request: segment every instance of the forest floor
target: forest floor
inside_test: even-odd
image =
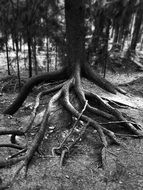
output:
[[[118,138],[125,144],[127,148],[123,148],[119,146],[111,145],[108,148],[106,159],[106,167],[101,169],[101,145],[96,131],[91,133],[90,129],[86,132],[86,136],[76,145],[74,150],[70,153],[65,165],[61,168],[59,164],[60,157],[51,155],[52,147],[58,146],[62,138],[65,137],[69,130],[64,126],[66,126],[68,114],[63,112],[61,108],[51,118],[50,126],[53,126],[54,132],[49,137],[45,135],[44,140],[40,147],[42,155],[36,154],[33,159],[30,165],[26,180],[24,177],[24,171],[22,170],[10,190],[90,190],[139,190],[143,189],[143,139],[129,137],[128,134],[123,131],[117,132],[123,134]],[[120,101],[128,105],[128,107],[119,109],[129,118],[138,123],[143,128],[143,72],[135,72],[131,74],[113,74],[109,72],[106,76],[107,79],[116,85],[120,85],[123,89],[127,90],[128,94],[124,95],[119,94],[115,95],[108,93],[89,82],[83,79],[83,87],[100,95],[103,97],[107,97],[115,101]],[[22,108],[17,112],[13,118],[1,114],[0,127],[9,127],[13,126],[17,127],[25,127],[28,122],[30,111],[31,113],[33,102],[35,97],[33,93],[31,94],[24,103]],[[13,101],[17,94],[18,93],[6,92],[2,92],[0,95],[0,113],[2,113],[7,106]],[[18,166],[18,164],[9,169],[0,169],[0,183],[5,183],[11,179]],[[0,159],[13,154],[14,150],[7,148],[0,148]],[[0,143],[9,143],[9,136],[0,136]],[[34,132],[38,129],[34,128],[31,132],[31,140]],[[1,77],[2,78],[4,76],[4,72]]]

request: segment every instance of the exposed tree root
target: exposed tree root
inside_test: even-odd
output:
[[[52,152],[53,156],[56,154],[61,156],[60,163],[61,168],[62,166],[66,155],[70,153],[75,144],[81,140],[86,131],[88,127],[92,128],[97,131],[103,145],[102,154],[102,161],[106,160],[106,150],[108,145],[107,138],[108,137],[115,143],[118,145],[123,145],[118,139],[113,131],[109,130],[106,126],[110,124],[116,124],[118,127],[118,124],[128,129],[132,134],[137,136],[142,137],[143,135],[142,131],[138,129],[134,123],[126,120],[123,116],[118,110],[111,106],[103,99],[97,95],[88,91],[83,90],[81,83],[81,76],[85,77],[99,85],[103,88],[115,94],[117,90],[124,94],[125,92],[111,84],[107,81],[94,74],[92,70],[88,67],[84,68],[81,73],[79,64],[77,64],[74,74],[65,82],[63,82],[49,89],[39,93],[36,98],[35,105],[30,118],[29,123],[24,131],[11,129],[0,128],[0,135],[12,134],[15,142],[15,136],[25,136],[28,140],[28,133],[30,133],[33,124],[38,112],[40,104],[40,99],[44,96],[56,92],[52,97],[48,103],[43,111],[40,127],[33,140],[32,143],[28,142],[26,146],[21,146],[15,143],[7,144],[0,145],[0,147],[11,147],[20,151],[3,160],[0,160],[0,168],[9,167],[19,162],[21,162],[11,182],[5,185],[5,187],[11,186],[17,176],[23,167],[25,168],[25,173],[26,175],[29,165],[29,164],[36,152],[37,152],[40,145],[43,140],[45,133],[49,129],[48,125],[49,117],[53,111],[52,110],[53,105],[58,101],[76,120],[71,129],[69,133],[58,147],[53,147]],[[31,89],[34,85],[44,81],[50,82],[58,80],[65,80],[68,76],[64,74],[64,70],[63,70],[47,75],[42,75],[41,77],[32,79],[25,85],[15,101],[7,110],[5,110],[4,114],[14,114],[17,110],[22,104]],[[76,95],[77,102],[79,106],[73,104],[70,97],[74,92]],[[96,106],[90,105],[90,100],[92,100],[98,105]],[[2,185],[0,188],[4,188]]]
[[[22,163],[15,173],[13,178],[11,182],[0,188],[10,187],[12,184],[14,180],[22,168],[25,167],[25,175],[26,175],[28,168],[29,164],[31,160],[34,155],[34,154],[37,150],[39,146],[39,145],[43,139],[47,125],[50,113],[51,113],[51,108],[53,103],[58,100],[61,95],[61,94],[60,90],[59,93],[58,93],[52,97],[52,98],[49,102],[44,114],[42,122],[40,128],[38,132],[35,136],[33,141],[31,145],[27,148],[26,153],[24,156],[21,156],[17,158],[12,158],[16,156],[15,155],[8,159],[6,159],[2,161],[0,161],[0,167],[2,168],[10,166],[19,162],[22,161]],[[39,96],[38,94],[38,98],[41,94],[41,92]],[[24,150],[23,152],[19,152],[21,153],[25,152]],[[18,155],[17,153],[16,157]]]
[[[93,82],[102,88],[108,91],[109,92],[114,93],[112,94],[116,94],[116,90],[123,94],[126,94],[126,90],[125,92],[124,90],[119,88],[120,87],[115,86],[109,82],[105,79],[103,78],[92,70],[90,66],[86,64],[85,66],[84,64],[84,72],[83,72],[85,77],[89,80]]]
[[[15,100],[4,112],[4,114],[6,114],[13,115],[21,106],[24,101],[27,97],[30,92],[34,86],[39,84],[43,82],[53,82],[59,80],[59,81],[61,80],[65,80],[67,77],[65,70],[66,69],[61,69],[63,70],[57,71],[50,73],[47,74],[47,73],[37,76],[36,76],[32,78],[25,84],[21,90],[21,91],[18,96]]]
[[[0,147],[7,147],[16,149],[20,150],[25,148],[20,146],[21,145],[13,144],[0,144]]]
[[[24,136],[25,135],[24,132],[19,130],[6,128],[1,127],[0,130],[0,135],[7,135],[11,134],[20,136]]]
[[[123,116],[121,112],[119,112],[119,111],[108,104],[97,95],[90,92],[86,92],[88,91],[85,92],[87,96],[95,98],[96,100],[100,102],[103,107],[108,110],[111,114],[115,116],[117,120],[121,121],[124,126],[135,134],[141,136],[143,135],[143,132],[138,130],[138,129],[135,128],[133,124],[129,123]]]

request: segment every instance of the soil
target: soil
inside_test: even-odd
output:
[[[36,153],[30,165],[26,179],[24,176],[24,168],[17,177],[12,187],[9,188],[12,190],[88,190],[135,190],[143,189],[143,139],[128,136],[124,131],[120,131],[119,139],[125,144],[127,148],[123,148],[119,146],[110,145],[106,153],[106,161],[105,168],[101,167],[101,152],[102,146],[95,130],[89,129],[81,140],[68,155],[62,168],[60,166],[60,157],[52,155],[52,148],[57,147],[69,131],[69,127],[67,127],[67,120],[70,124],[72,118],[59,106],[50,119],[50,126],[52,130],[50,136],[46,135],[43,142],[40,147],[39,151],[41,154]],[[122,96],[118,93],[117,95],[112,95],[83,79],[83,87],[95,92],[103,97],[110,98],[113,100],[123,101],[128,107],[120,109],[126,116],[136,122],[142,127],[143,125],[143,120],[142,116],[143,112],[143,85],[142,80],[143,73],[123,74],[111,74],[109,71],[106,76],[108,80],[115,84],[123,87],[129,94]],[[29,117],[33,104],[34,96],[32,93],[24,103],[22,108],[12,117],[0,115],[1,119],[0,123],[0,127],[20,127],[24,128],[28,122]],[[17,93],[0,93],[0,110],[1,114],[3,111],[13,100],[16,97]],[[10,168],[0,170],[0,183],[5,183],[11,179],[19,164],[18,164]],[[16,152],[9,148],[0,148],[0,160]],[[0,136],[0,143],[8,143],[10,136]],[[33,127],[31,134],[29,143],[31,142],[37,128]]]

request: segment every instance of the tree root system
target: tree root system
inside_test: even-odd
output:
[[[37,96],[35,100],[35,105],[31,115],[29,123],[24,131],[18,130],[10,130],[4,128],[0,130],[0,135],[12,134],[11,144],[5,145],[6,144],[0,145],[2,147],[10,147],[18,150],[18,153],[14,154],[11,156],[0,161],[0,168],[10,167],[15,164],[20,162],[19,166],[12,179],[8,184],[3,184],[0,189],[5,189],[11,186],[18,175],[23,168],[25,168],[25,177],[30,163],[35,153],[35,152],[39,152],[38,148],[43,140],[45,132],[49,130],[49,126],[48,124],[50,115],[53,114],[53,109],[52,109],[56,102],[59,102],[71,115],[75,120],[75,121],[69,133],[58,147],[52,147],[52,155],[55,156],[57,155],[60,156],[60,166],[62,167],[64,163],[66,157],[74,147],[76,143],[80,141],[86,133],[87,128],[92,128],[97,131],[103,146],[101,154],[102,156],[103,164],[106,157],[106,150],[108,146],[107,137],[114,143],[118,145],[125,146],[119,140],[113,131],[109,130],[108,127],[113,124],[128,130],[131,134],[139,137],[143,137],[143,132],[137,128],[135,124],[127,120],[117,109],[113,107],[95,93],[82,89],[81,78],[84,77],[98,85],[102,88],[114,94],[118,91],[121,93],[125,94],[125,92],[94,73],[90,67],[85,67],[81,69],[78,63],[75,70],[71,75],[65,75],[63,70],[49,74],[40,76],[33,78],[22,88],[21,92],[16,99],[13,104],[8,107],[3,113],[12,115],[18,110],[29,93],[32,87],[42,82],[48,82],[61,81],[50,89],[40,92]],[[40,126],[33,139],[31,143],[29,143],[28,138],[33,124],[40,107],[40,102],[43,97],[48,95],[52,95],[50,99],[44,108]],[[16,136],[23,136],[26,140],[27,144],[24,146],[18,145],[16,141]],[[74,105],[71,100],[71,95],[74,95],[79,106]]]

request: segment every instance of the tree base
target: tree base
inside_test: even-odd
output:
[[[37,95],[34,108],[31,114],[30,120],[28,125],[25,131],[3,129],[0,131],[0,135],[10,134],[12,135],[11,146],[13,148],[19,149],[20,151],[9,158],[0,161],[0,167],[4,168],[8,166],[11,166],[21,161],[21,163],[14,176],[12,181],[5,185],[0,189],[12,186],[13,182],[20,171],[24,166],[25,170],[25,174],[26,176],[30,162],[37,151],[39,154],[39,147],[43,141],[46,134],[46,138],[49,138],[50,135],[54,133],[55,128],[50,127],[49,123],[51,115],[56,114],[55,110],[57,103],[63,106],[67,111],[71,119],[70,125],[70,129],[68,133],[58,147],[52,147],[52,156],[56,155],[60,156],[60,166],[61,168],[66,157],[75,146],[86,135],[86,131],[90,128],[98,133],[101,141],[102,147],[101,155],[102,165],[105,166],[104,164],[106,159],[106,153],[108,145],[107,138],[108,136],[113,143],[125,147],[118,139],[113,131],[109,130],[107,126],[111,125],[111,123],[118,126],[121,126],[129,131],[133,134],[141,138],[143,135],[142,131],[138,129],[135,125],[126,120],[120,112],[116,109],[110,105],[103,99],[97,95],[83,89],[81,83],[81,77],[83,76],[94,82],[103,88],[115,94],[117,90],[125,94],[125,92],[112,84],[96,75],[89,67],[85,67],[82,72],[82,75],[79,64],[75,70],[72,76],[70,76],[68,80],[57,85],[56,85],[50,89],[41,92]],[[38,113],[40,106],[40,102],[43,97],[48,95],[54,93],[48,103],[43,110],[40,115],[40,123],[38,131],[35,133],[35,137],[33,138],[32,143],[29,143],[29,135],[31,130],[33,126],[34,121]],[[20,94],[13,104],[3,113],[8,114],[12,114],[19,108],[26,97],[20,100],[18,105],[19,97],[23,97]],[[19,146],[16,141],[15,137],[20,135],[25,137],[27,142],[27,146]],[[59,76],[62,74],[59,72],[57,73],[51,74],[47,77],[49,81],[56,80],[55,76]],[[28,89],[35,85],[35,80],[33,83],[27,84],[23,87],[22,94],[28,85]],[[70,97],[75,97],[76,101],[72,101]],[[40,78],[37,80],[41,82]],[[61,77],[60,79],[65,79]],[[94,105],[91,103],[94,102]]]

